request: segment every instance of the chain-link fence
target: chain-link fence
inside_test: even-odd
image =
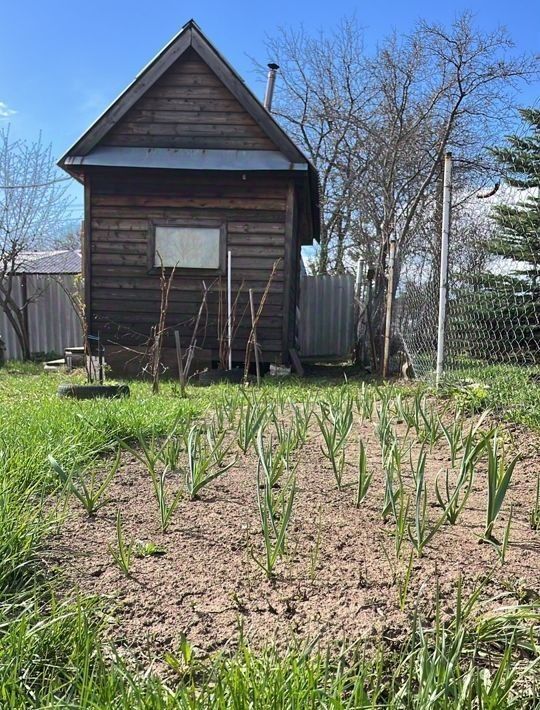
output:
[[[461,195],[454,195],[449,249],[448,282],[443,375],[448,379],[495,362],[519,365],[540,365],[540,124],[529,141],[516,138],[513,147],[517,154],[508,180],[487,194],[461,200]],[[415,248],[401,255],[399,284],[397,288],[394,315],[395,328],[417,377],[428,378],[435,373],[437,356],[440,268],[440,236],[422,250]]]

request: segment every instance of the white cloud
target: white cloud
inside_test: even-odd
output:
[[[8,118],[16,113],[16,111],[8,107],[8,105],[4,102],[0,101],[0,119],[4,118]]]

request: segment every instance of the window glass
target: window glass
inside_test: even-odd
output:
[[[155,243],[154,266],[159,266],[193,269],[220,269],[220,227],[176,226],[155,226]]]

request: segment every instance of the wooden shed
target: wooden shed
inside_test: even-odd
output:
[[[237,299],[233,360],[242,363],[251,326],[248,305],[248,288],[253,288],[257,307],[277,259],[278,265],[257,330],[264,363],[287,363],[296,341],[296,320],[302,245],[311,245],[319,236],[318,182],[313,166],[194,22],[190,20],[58,162],[60,166],[84,184],[84,267],[86,312],[89,334],[100,334],[107,347],[107,356],[118,369],[146,344],[159,318],[161,263],[166,269],[175,268],[169,300],[165,353],[173,354],[173,330],[179,330],[184,344],[190,340],[203,292],[203,281],[209,289],[207,307],[197,338],[198,345],[214,363],[218,360],[218,315],[227,279],[227,252],[232,252],[232,295]]]

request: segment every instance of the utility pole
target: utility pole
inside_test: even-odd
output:
[[[448,284],[448,252],[450,232],[451,216],[452,184],[452,154],[447,151],[444,161],[443,196],[441,247],[440,272],[439,303],[437,343],[436,380],[436,385],[439,386],[443,374],[445,341],[446,315]]]

